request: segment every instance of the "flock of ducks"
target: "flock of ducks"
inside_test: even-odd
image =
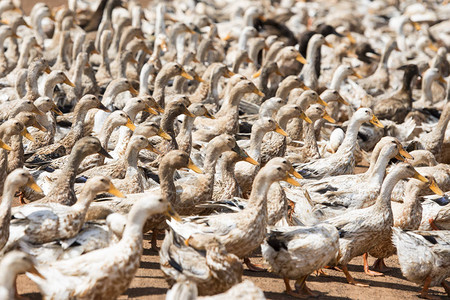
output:
[[[29,15],[24,14],[20,0],[0,0],[0,264],[0,299],[16,298],[15,278],[23,272],[37,284],[44,299],[114,299],[126,291],[137,272],[143,249],[143,234],[152,231],[152,248],[159,251],[161,269],[171,288],[166,299],[264,299],[263,291],[250,281],[242,281],[243,263],[252,271],[266,271],[248,259],[259,248],[270,271],[283,278],[288,295],[301,298],[319,296],[305,284],[309,275],[327,268],[340,268],[349,284],[358,285],[347,268],[353,257],[364,256],[364,273],[380,277],[387,268],[383,260],[397,253],[403,276],[422,286],[421,297],[430,298],[428,287],[441,284],[450,297],[450,288],[444,280],[450,275],[450,126],[450,68],[448,50],[450,46],[450,4],[446,1],[288,1],[189,1],[153,2],[144,8],[138,1],[101,0],[97,1],[69,0],[67,5],[51,8],[41,2],[34,4]],[[372,269],[366,261],[369,255],[377,259]],[[160,250],[157,246],[158,233],[165,235]],[[368,164],[363,174],[355,166]],[[22,205],[11,205],[17,196]]]

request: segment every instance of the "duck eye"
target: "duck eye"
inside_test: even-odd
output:
[[[158,201],[161,203],[164,201],[160,198]]]
[[[139,103],[142,103],[142,101],[140,100],[136,101]]]
[[[283,169],[281,167],[277,167],[277,170],[280,171]]]

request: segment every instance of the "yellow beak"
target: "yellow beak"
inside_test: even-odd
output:
[[[259,89],[255,87],[253,91],[253,93],[258,95],[262,97],[266,96],[265,95],[264,93],[259,90]]]
[[[304,120],[308,123],[312,124],[312,120],[303,112],[302,111],[299,117]]]
[[[187,74],[185,70],[182,70],[181,74],[180,75],[185,78],[189,80],[193,80],[194,78],[190,75],[188,73]]]
[[[274,131],[284,136],[288,137],[288,134],[276,123],[275,122],[276,127]]]
[[[150,145],[145,148],[146,149],[155,153],[156,154],[160,155],[162,153],[156,149],[153,145]]]
[[[127,118],[127,123],[124,125],[127,127],[131,130],[133,131],[137,128],[136,127],[133,123],[130,118]]]
[[[413,177],[414,178],[419,180],[425,183],[428,183],[429,181],[429,180],[420,174],[416,171],[415,172],[415,173]]]
[[[444,194],[443,192],[439,187],[434,179],[431,179],[431,183],[429,187],[434,193],[440,196],[443,196]]]
[[[294,176],[295,177],[299,179],[303,179],[303,176],[297,172],[296,173],[295,169],[291,166],[290,170],[288,172]]]
[[[189,162],[187,167],[193,171],[199,174],[203,174],[202,170],[197,166],[193,163],[191,159],[189,159]]]
[[[125,195],[116,188],[113,184],[114,183],[110,183],[110,184],[109,188],[107,192],[113,195],[121,198],[125,198]]]
[[[336,123],[336,121],[325,111],[323,116],[321,117],[324,119],[330,122],[331,123]]]
[[[343,99],[340,95],[337,101],[342,104],[348,106],[349,106],[349,103],[344,99]]]
[[[352,33],[347,33],[346,36],[349,40],[351,44],[355,44],[356,42],[356,41],[352,35],[350,34]]]
[[[299,53],[296,57],[296,60],[301,63],[305,65],[306,63],[307,65],[307,62],[303,56]]]
[[[10,151],[13,149],[1,140],[0,141],[0,148],[4,149],[8,151]]]
[[[300,186],[300,184],[295,180],[288,175],[290,174],[286,172],[286,175],[284,179],[282,180],[287,182],[294,186]]]
[[[164,131],[160,128],[159,129],[159,130],[157,134],[159,136],[166,140],[170,141],[172,139],[169,134]]]
[[[131,93],[134,95],[138,95],[138,91],[135,89],[134,88],[134,87],[130,85],[128,89],[130,92]]]
[[[370,119],[370,123],[371,123],[376,126],[380,128],[384,128],[384,126],[378,119],[375,115],[373,115],[371,121]]]
[[[178,214],[172,207],[169,203],[167,209],[165,213],[168,217],[175,219],[177,221],[181,221],[181,217]],[[188,243],[188,240],[185,241]]]
[[[206,110],[206,112],[204,114],[205,117],[211,119],[215,119],[215,117],[214,116],[210,114],[210,112]]]
[[[258,78],[261,74],[261,69],[259,70],[251,76],[253,77],[251,78]]]
[[[35,140],[27,130],[28,129],[24,128],[21,133],[22,135],[23,136],[30,140],[30,141],[34,142]]]
[[[319,104],[323,106],[328,106],[328,105],[319,95],[317,102],[317,104]]]
[[[33,190],[39,193],[42,193],[42,189],[38,186],[32,177],[30,177],[26,185]]]

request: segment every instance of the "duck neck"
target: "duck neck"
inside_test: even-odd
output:
[[[231,193],[232,195],[236,195],[235,190],[236,192],[239,188],[238,183],[236,179],[234,171],[235,171],[236,161],[232,161],[228,162],[225,161],[218,165],[220,166],[222,182],[224,183],[228,190],[228,191],[232,191]]]
[[[358,131],[362,123],[359,120],[355,119],[351,119],[346,132],[345,137],[340,147],[338,148],[337,153],[341,153],[340,154],[349,152],[353,152],[356,146]]]
[[[153,67],[154,66],[150,63],[146,63],[142,68],[140,74],[140,87],[139,94],[140,96],[149,95],[150,93],[148,86],[148,81],[150,73]]]
[[[255,132],[252,129],[252,132],[250,140],[250,144],[249,155],[259,163],[260,163],[261,159],[261,147],[263,140],[264,136],[266,132],[260,128],[256,128]]]
[[[84,71],[84,67],[86,63],[83,59],[79,56],[76,62],[76,63],[73,76],[72,79],[72,81],[76,87],[80,87],[82,84],[82,76]]]
[[[35,67],[28,71],[26,84],[27,88],[27,93],[25,97],[27,99],[34,100],[38,98],[40,96],[38,88],[38,82],[37,84],[38,78],[38,68],[35,64]]]
[[[174,123],[175,119],[180,113],[176,111],[170,110],[166,110],[167,113],[164,113],[161,119],[161,127],[164,131],[170,135],[172,139],[171,141],[173,145],[177,147],[176,139],[174,129]]]
[[[249,210],[254,212],[258,217],[262,215],[267,223],[267,195],[269,190],[272,183],[267,177],[268,176],[260,171],[255,178],[253,183],[252,188],[247,207],[244,209],[247,211]]]
[[[28,64],[30,50],[32,46],[32,41],[31,39],[29,40],[25,40],[21,48],[20,54],[16,69],[19,69],[26,68],[27,62]]]
[[[140,149],[136,148],[132,143],[129,143],[125,153],[125,159],[127,163],[127,165],[132,167],[137,168],[138,158],[138,156]]]
[[[249,37],[249,36],[245,31],[239,36],[238,45],[239,49],[242,50],[247,50],[247,45]]]
[[[304,135],[304,145],[305,149],[307,149],[311,151],[310,153],[314,156],[312,157],[317,157],[318,154],[319,156],[319,152],[315,135],[314,125],[315,121],[314,123],[309,123],[305,121],[303,121]]]
[[[67,56],[68,49],[69,43],[65,42],[65,35],[63,34],[61,34],[60,41],[60,45],[56,63],[55,64],[59,66],[65,65],[64,66],[64,67],[66,70],[69,65],[69,60]]]
[[[434,141],[437,141],[439,145],[442,145],[443,139],[444,141],[447,126],[450,120],[450,106],[448,103],[445,107],[437,124],[433,129],[431,133],[432,136]],[[440,151],[440,148],[436,150]]]
[[[280,98],[286,101],[292,89],[299,85],[298,84],[296,81],[292,81],[287,84],[282,82],[277,90],[276,94],[275,96]]]
[[[407,184],[406,183],[404,202],[403,200],[404,206],[404,208],[411,208],[415,206],[420,206],[420,200],[419,196],[423,189],[418,183],[417,185],[417,180],[409,180]]]
[[[391,204],[390,204],[392,192],[395,186],[403,177],[401,173],[393,171],[387,175],[382,184],[380,193],[376,201],[375,205],[379,208],[387,209],[392,212]]]
[[[99,137],[98,137],[103,148],[106,149],[108,148],[108,144],[113,131],[118,126],[113,122],[105,122],[100,132]]]
[[[51,73],[47,78],[44,85],[44,96],[51,98],[53,98],[53,94],[56,84],[61,83],[63,82],[56,76],[53,76]]]
[[[78,197],[77,202],[72,206],[75,210],[79,210],[86,214],[88,210],[90,204],[95,198],[97,194],[98,193],[88,186],[90,185],[85,185],[82,190]]]
[[[425,77],[422,84],[422,92],[421,101],[427,104],[431,104],[433,100],[433,96],[431,87],[434,80],[435,79],[431,77],[433,76],[425,76]]]
[[[293,118],[295,117],[290,114],[279,114],[281,115],[277,115],[277,120],[276,120],[280,127],[284,130],[286,130],[288,122]]]
[[[247,51],[241,50],[233,62],[232,67],[232,71],[235,73],[239,73],[239,70],[241,65],[248,56],[248,55]]]
[[[330,85],[330,89],[332,89],[338,91],[340,90],[340,87],[342,83],[347,77],[348,75],[346,71],[347,69],[344,67],[339,67],[335,72],[333,75],[332,81]]]
[[[385,70],[389,67],[387,66],[390,55],[394,49],[394,43],[390,42],[392,43],[388,43],[385,48],[378,66],[377,69],[378,70],[385,69]]]
[[[153,97],[162,108],[166,107],[165,106],[165,101],[164,96],[165,92],[165,88],[168,84],[169,81],[172,76],[166,72],[162,72],[160,71],[156,77],[154,87]]]
[[[378,157],[371,173],[368,173],[370,177],[370,182],[371,184],[375,184],[379,186],[381,186],[382,183],[385,176],[385,172],[388,164],[391,158],[390,157],[386,155],[380,154]]]
[[[15,283],[18,274],[17,273],[11,265],[11,262],[7,262],[5,258],[4,260],[0,262],[0,270],[2,270],[0,273],[0,286],[1,286],[6,289],[7,293],[6,296],[9,300],[8,296],[13,297],[10,299],[14,299],[14,295],[16,291]]]
[[[4,216],[6,221],[10,219],[11,207],[15,192],[17,190],[17,186],[14,185],[8,182],[7,178],[6,180],[3,187],[3,194],[2,199],[0,203],[0,216]],[[9,220],[8,223],[9,225]]]
[[[169,164],[165,164],[161,163],[159,167],[159,172],[158,172],[160,179],[160,185],[162,197],[166,199],[171,203],[173,204],[175,202],[176,198],[176,189],[173,178],[175,170],[175,168]]]
[[[222,116],[228,112],[233,108],[237,108],[238,107],[243,94],[245,94],[240,90],[239,86],[231,89],[229,98],[225,99],[220,110],[217,112],[216,117]]]

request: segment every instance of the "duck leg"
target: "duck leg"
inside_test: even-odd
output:
[[[23,205],[27,204],[24,198],[24,194],[23,191],[19,191],[17,195],[21,204]]]
[[[434,230],[440,230],[439,228],[435,223],[434,219],[432,218],[431,217],[428,221],[430,225],[430,227]]]
[[[370,270],[368,262],[368,254],[367,252],[363,254],[364,268],[365,273],[370,276],[382,276],[385,274],[382,274],[382,273]]]
[[[289,279],[286,277],[283,278],[285,285],[286,289],[286,293],[288,293],[292,292],[291,285],[290,287]]]
[[[155,228],[152,232],[151,245],[151,249],[156,250],[154,251],[159,251],[159,248],[157,246],[157,242],[158,230],[156,229]]]
[[[244,263],[250,271],[257,272],[262,272],[267,270],[261,265],[251,263],[250,259],[247,257],[245,258],[244,259]]]
[[[306,285],[306,280],[308,276],[309,275],[306,275],[297,280],[295,284],[295,291],[290,291],[288,290],[285,292],[292,296],[298,298],[305,298],[316,297],[320,294],[312,292]]]
[[[425,280],[423,288],[419,297],[422,298],[426,299],[430,299],[434,300],[436,299],[440,299],[440,297],[436,297],[434,296],[428,295],[428,290],[432,280],[431,276],[428,276]]]
[[[374,262],[373,267],[374,269],[379,271],[381,272],[385,272],[391,269],[389,268],[388,268],[384,262],[384,260],[383,258],[379,258]]]
[[[369,285],[357,282],[354,279],[351,275],[348,270],[347,265],[342,265],[341,268],[344,273],[349,284],[355,285],[358,286],[368,287]]]

